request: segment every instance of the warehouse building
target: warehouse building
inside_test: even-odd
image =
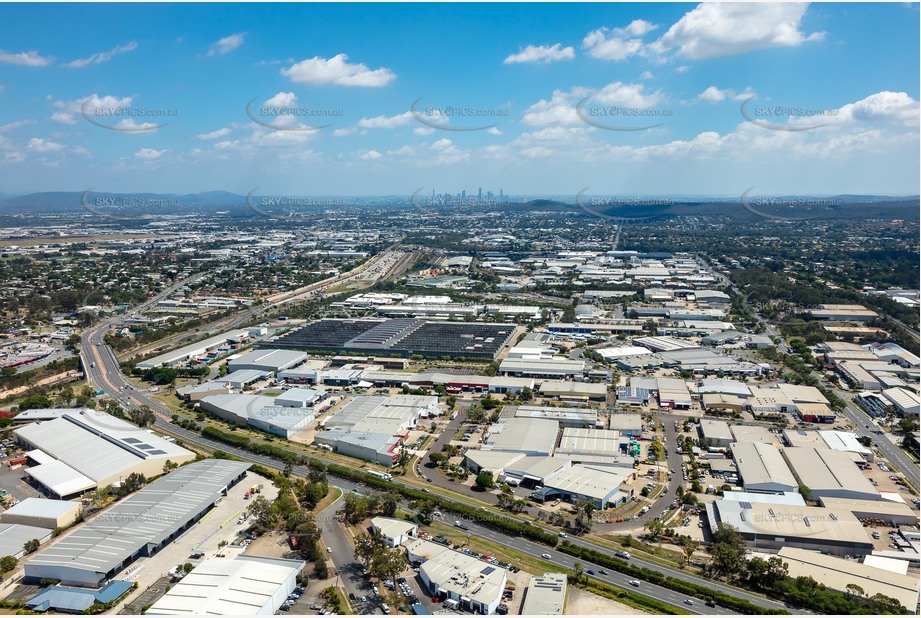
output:
[[[618,431],[606,430],[571,428],[563,428],[561,441],[555,451],[556,455],[570,456],[577,459],[582,456],[599,456],[607,458],[614,458],[622,454],[626,455],[629,439],[622,437]]]
[[[565,573],[547,573],[543,575],[532,575],[530,579],[521,611],[521,615],[563,615],[567,592],[568,578]]]
[[[194,460],[195,454],[146,430],[102,412],[71,410],[53,420],[34,423],[15,429],[13,434],[17,442],[30,452],[28,457],[39,464],[25,469],[26,474],[51,495],[63,499],[100,487],[108,486],[133,473],[139,473],[149,478],[161,474],[166,461],[179,464]]]
[[[230,353],[252,342],[260,333],[260,329],[254,328],[223,333],[169,352],[137,363],[136,368],[142,370],[163,366],[172,367],[189,363],[210,362],[219,357]]]
[[[297,577],[305,565],[303,561],[245,555],[239,555],[232,560],[212,559],[203,561],[177,583],[172,585],[163,596],[143,613],[147,615],[201,615],[205,614],[230,615],[273,615],[297,586]]]
[[[329,407],[333,400],[326,399],[326,391],[295,388],[287,391],[277,397],[272,397],[250,394],[236,394],[214,395],[203,398],[200,403],[201,409],[230,422],[254,427],[262,431],[289,439],[308,426],[318,414]]]
[[[660,407],[664,408],[685,410],[690,409],[692,402],[691,397],[686,384],[683,380],[675,378],[656,378]]]
[[[382,433],[390,435],[405,435],[408,430],[416,425],[420,418],[427,418],[439,415],[438,396],[409,395],[379,396],[364,395],[356,397],[341,409],[322,423],[326,429],[376,433]]]
[[[581,380],[584,374],[585,368],[585,361],[563,358],[528,360],[520,359],[505,359],[500,363],[499,372],[504,375],[523,377],[555,379],[573,378]]]
[[[866,348],[873,353],[881,360],[888,363],[896,364],[905,368],[917,368],[921,367],[921,358],[898,345],[894,343],[889,342],[880,344],[872,344]]]
[[[542,397],[548,397],[571,401],[605,401],[607,396],[607,384],[559,380],[543,380],[540,385],[539,392]]]
[[[544,479],[543,487],[530,494],[534,500],[542,502],[558,499],[575,505],[580,499],[592,503],[599,509],[615,508],[630,499],[629,490],[622,490],[622,485],[635,477],[635,471],[630,469],[582,464],[574,464]]]
[[[731,425],[730,430],[735,442],[757,442],[770,445],[777,447],[781,446],[778,436],[766,427],[758,425]]]
[[[823,497],[869,500],[880,500],[879,493],[856,465],[848,454],[827,449],[808,447],[788,447],[783,449],[781,454],[800,485],[808,489],[808,498],[813,500]]]
[[[26,553],[24,546],[28,541],[36,540],[43,544],[52,538],[53,528],[41,527],[17,523],[0,523],[0,556],[12,556],[18,559],[24,556]]]
[[[786,547],[791,547],[823,552],[839,556],[865,556],[873,551],[873,543],[860,521],[850,511],[796,505],[741,502],[721,500],[709,504],[706,508],[711,533],[715,532],[720,523],[729,524],[738,530],[751,549],[776,552]]]
[[[507,570],[483,561],[473,556],[452,550],[441,545],[423,540],[406,543],[407,555],[410,562],[420,562],[419,577],[428,595],[437,599],[453,601],[456,609],[486,615],[494,614],[500,603],[508,578]]]
[[[389,547],[397,547],[414,537],[418,537],[418,526],[413,522],[398,519],[382,517],[374,517],[371,521],[371,526],[373,533],[381,536],[387,543]]]
[[[310,352],[342,354],[352,353],[382,356],[396,354],[405,357],[418,355],[428,358],[440,358],[444,356],[471,358],[495,359],[501,350],[507,346],[516,330],[514,325],[489,323],[440,321],[409,318],[380,319],[324,319],[312,322],[271,340],[265,347]]]
[[[0,523],[7,524],[19,524],[41,528],[51,529],[67,527],[76,521],[80,514],[82,509],[81,503],[61,500],[50,500],[38,498],[26,498],[0,514]]]
[[[904,502],[899,502],[891,500],[873,500],[821,497],[818,500],[819,505],[834,510],[847,510],[860,520],[876,519],[894,527],[905,526],[916,526],[918,522],[918,517],[910,507]]]
[[[601,428],[601,423],[598,418],[598,411],[593,408],[571,408],[531,406],[526,405],[522,406],[508,406],[504,409],[514,414],[514,418],[544,419],[558,422],[559,427],[590,428]]]
[[[746,409],[747,403],[747,399],[732,395],[716,393],[708,393],[702,395],[700,399],[703,410],[707,411],[711,410],[737,412],[741,412]]]
[[[551,455],[554,451],[559,431],[559,424],[556,420],[525,418],[502,419],[490,427],[487,442],[483,445],[482,450],[503,451],[521,453],[529,455]]]
[[[25,562],[25,582],[36,583],[43,579],[56,579],[68,585],[97,587],[105,580],[112,578],[139,557],[152,556],[203,517],[228,489],[243,479],[251,464],[237,461],[207,459],[183,466],[163,476],[32,557]]]
[[[796,492],[799,488],[799,484],[787,465],[784,458],[778,449],[771,445],[754,442],[737,442],[732,445],[733,457],[745,490],[750,492],[769,493]]]
[[[819,552],[792,547],[781,548],[777,555],[785,562],[790,578],[811,577],[830,589],[850,594],[849,585],[857,585],[868,598],[879,594],[896,599],[910,614],[915,613],[918,605],[918,579],[916,575],[907,575],[857,562],[823,554]]]
[[[861,322],[870,321],[879,317],[877,313],[868,309],[862,305],[854,304],[820,304],[818,309],[814,309],[810,310],[811,315],[817,320],[828,321],[853,322]]]
[[[890,388],[882,392],[883,397],[895,407],[902,416],[918,416],[921,411],[921,397],[917,394],[902,388]]]
[[[700,380],[693,384],[691,391],[696,394],[701,395],[712,393],[716,393],[736,396],[742,398],[747,398],[751,396],[751,391],[747,384],[741,381],[722,378],[708,378]]]
[[[313,444],[326,447],[333,451],[362,460],[377,463],[387,467],[393,467],[399,455],[399,447],[402,443],[404,437],[385,434],[343,430],[319,431],[314,438]]]
[[[629,438],[631,437],[636,438],[642,435],[644,423],[641,414],[619,413],[613,413],[609,415],[608,429],[618,432],[621,436]]]
[[[269,377],[271,373],[266,371],[251,369],[239,369],[228,374],[216,380],[225,384],[232,390],[240,391],[256,383]]]
[[[735,441],[729,427],[728,423],[723,421],[707,419],[701,419],[697,429],[702,446],[723,448],[728,447]]]

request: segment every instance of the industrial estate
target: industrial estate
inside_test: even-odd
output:
[[[903,188],[918,175],[917,4],[706,3],[698,5],[412,4],[127,5],[38,7],[13,4],[0,53],[0,489],[0,613],[112,615],[919,615],[921,571],[919,197]],[[827,110],[787,107],[790,92]],[[506,102],[489,111],[468,106],[496,95]],[[109,41],[113,14],[127,38]],[[750,198],[754,186],[788,195]]]

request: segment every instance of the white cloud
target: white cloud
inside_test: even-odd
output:
[[[382,158],[383,155],[379,152],[375,150],[372,150],[364,152],[359,156],[363,160],[376,160]]]
[[[340,128],[332,130],[332,137],[342,137],[352,135],[356,133],[357,129],[354,127],[350,127],[346,128]]]
[[[228,53],[241,46],[244,42],[244,33],[236,33],[220,39],[214,43],[209,47],[208,56],[222,55]]]
[[[121,120],[114,125],[115,128],[139,133],[155,131],[159,126],[159,124],[150,122],[138,122],[133,118],[128,117]]]
[[[77,124],[73,114],[64,112],[53,112],[51,116],[51,120],[56,123],[70,125]]]
[[[688,72],[690,69],[690,67],[686,65],[682,65],[675,68],[675,72],[679,74],[683,74]]]
[[[370,69],[364,64],[359,63],[355,64],[349,63],[347,54],[339,54],[328,59],[317,56],[299,62],[286,69],[281,69],[280,73],[295,83],[314,85],[333,84],[344,86],[365,87],[384,87],[396,79],[396,74],[387,68]]]
[[[504,64],[529,63],[533,62],[546,64],[557,61],[574,59],[575,55],[573,47],[569,46],[564,48],[558,43],[552,46],[542,45],[541,46],[529,45],[518,53],[512,54],[505,58]]]
[[[486,130],[487,134],[494,135],[496,136],[503,135],[502,131],[495,127],[491,127]]]
[[[26,149],[33,152],[44,153],[58,151],[63,149],[65,145],[46,140],[43,138],[31,138],[27,144]]]
[[[134,153],[135,157],[142,160],[149,161],[155,160],[160,158],[167,150],[159,150],[148,148],[143,148]]]
[[[867,97],[855,103],[842,106],[838,111],[838,116],[844,120],[863,121],[884,121],[911,127],[919,127],[919,102],[913,99],[905,92],[882,91]]]
[[[664,97],[660,91],[649,94],[644,94],[644,84],[628,84],[618,81],[607,85],[593,96],[592,100],[598,103],[643,109],[652,107],[663,101]]]
[[[823,40],[824,32],[817,32],[807,35],[799,29],[808,5],[804,3],[701,3],[682,17],[658,40],[649,47],[653,52],[662,54],[674,51],[677,57],[697,60],[739,54],[758,49],[798,46],[805,42]]]
[[[639,54],[643,48],[643,42],[640,37],[659,27],[645,20],[637,19],[624,28],[615,28],[611,29],[604,27],[594,30],[585,36],[582,43],[590,56],[599,59],[617,61],[625,60],[630,57]]]
[[[653,74],[649,71],[648,70],[641,73],[640,78],[642,80],[646,81],[655,79]]]
[[[731,91],[718,89],[714,86],[710,86],[696,97],[696,99],[702,101],[710,103],[715,103],[724,101],[727,97],[731,95]]]
[[[0,126],[0,133],[8,131],[17,129],[35,123],[31,120],[20,120],[1,125]]]
[[[561,125],[570,125],[577,124],[582,122],[578,116],[575,107],[579,100],[590,94],[590,90],[576,88],[568,93],[561,90],[554,90],[549,101],[543,99],[529,106],[523,113],[522,122],[527,125],[532,126]]]
[[[203,140],[212,140],[221,138],[226,136],[230,134],[231,130],[225,127],[206,133],[196,135],[196,139]]]
[[[412,130],[415,135],[424,136],[431,135],[436,130],[431,127],[417,127]]]
[[[278,92],[264,103],[263,106],[268,107],[294,107],[296,103],[297,99],[296,95],[292,92]]]
[[[52,57],[43,57],[36,51],[29,51],[16,53],[12,53],[0,50],[0,63],[34,67],[41,66],[47,66],[53,62]]]
[[[70,68],[83,68],[88,66],[102,63],[112,59],[116,55],[134,50],[138,47],[136,41],[131,41],[124,45],[117,46],[111,50],[94,54],[86,58],[76,60],[62,65]]]
[[[414,117],[411,111],[404,112],[406,113],[388,117],[383,115],[370,118],[363,118],[359,120],[358,127],[371,129],[386,128],[393,128],[409,124]]]

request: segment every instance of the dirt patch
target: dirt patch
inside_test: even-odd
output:
[[[564,614],[569,615],[635,615],[648,613],[619,602],[593,594],[570,585],[568,591]]]

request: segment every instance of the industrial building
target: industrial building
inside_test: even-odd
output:
[[[601,428],[601,423],[598,418],[598,411],[593,408],[571,407],[545,407],[525,405],[521,406],[508,406],[504,409],[514,414],[515,418],[544,419],[558,422],[559,427],[594,428]]]
[[[418,526],[413,522],[398,519],[383,517],[374,517],[371,521],[371,526],[373,533],[381,536],[387,543],[389,547],[397,547],[414,537],[418,537]]]
[[[246,555],[241,554],[231,560],[221,559],[210,559],[202,562],[175,584],[144,613],[148,615],[201,615],[205,614],[230,615],[273,615],[297,586],[297,577],[306,563],[302,561]]]
[[[206,459],[183,466],[163,476],[38,553],[25,562],[25,581],[36,583],[43,579],[55,579],[69,585],[97,587],[105,580],[112,578],[139,557],[152,556],[203,517],[228,489],[244,478],[251,464],[227,460]]]
[[[862,305],[854,304],[820,304],[818,309],[814,309],[810,310],[811,315],[817,320],[828,321],[853,322],[863,322],[872,320],[879,317],[877,313],[868,309]]]
[[[853,461],[861,462],[873,462],[875,458],[874,450],[864,446],[859,442],[856,434],[851,432],[821,430],[823,431],[809,431],[798,429],[782,430],[784,444],[793,447],[804,447],[825,448],[850,454]]]
[[[778,436],[766,427],[758,425],[730,425],[730,431],[735,442],[758,442],[778,447],[781,445]]]
[[[41,528],[53,529],[67,527],[77,520],[82,510],[82,506],[80,502],[57,500],[50,500],[38,498],[26,498],[0,514],[0,523],[7,524],[19,524]]]
[[[849,594],[848,585],[857,585],[868,598],[879,594],[896,599],[910,613],[915,613],[918,603],[918,590],[919,584],[917,576],[903,574],[857,562],[823,554],[817,551],[811,551],[794,547],[784,547],[777,553],[786,565],[790,578],[810,577],[830,589]]]
[[[229,332],[214,336],[198,342],[190,344],[169,352],[137,363],[135,367],[142,370],[163,366],[173,367],[188,363],[209,363],[218,357],[226,355],[252,342],[261,334],[262,329],[255,328]]]
[[[722,522],[738,529],[748,546],[755,550],[778,551],[785,547],[792,547],[822,552],[840,556],[863,556],[872,552],[873,544],[863,525],[851,512],[843,509],[835,510],[826,508],[783,504],[757,503],[718,500],[707,505],[706,509],[711,532],[715,532]]]
[[[521,611],[521,615],[560,615],[564,614],[564,608],[567,592],[568,578],[565,573],[547,573],[543,575],[532,575],[530,579]]]
[[[362,460],[375,462],[390,467],[399,455],[398,448],[411,428],[415,427],[420,418],[427,418],[440,414],[437,396],[405,395],[388,396],[360,396],[355,398],[335,414],[322,421],[321,426],[326,430],[316,433],[313,443]]]
[[[583,464],[574,464],[544,479],[543,487],[532,493],[531,498],[543,502],[549,500],[558,499],[574,504],[581,500],[586,500],[600,509],[612,508],[624,503],[630,498],[630,494],[620,488],[624,483],[636,476],[634,470],[621,468]]]
[[[902,416],[918,416],[921,409],[921,398],[918,394],[903,388],[892,388],[882,391],[883,397],[895,407]]]
[[[613,413],[609,415],[608,429],[617,432],[624,437],[639,437],[643,432],[644,423],[641,414],[621,413]]]
[[[270,372],[256,369],[239,369],[229,373],[215,381],[224,383],[232,390],[240,391],[260,381],[264,380],[272,375]]]
[[[918,522],[918,515],[904,502],[882,499],[873,500],[821,497],[818,500],[819,505],[831,509],[842,509],[847,510],[861,520],[870,519],[877,519],[894,527],[903,526],[916,526]]]
[[[490,426],[487,442],[483,445],[482,450],[487,450],[513,452],[531,455],[551,455],[554,451],[559,431],[559,424],[556,420],[527,418],[502,419]]]
[[[108,414],[89,410],[69,410],[54,420],[37,422],[13,430],[14,439],[26,449],[30,461],[39,464],[26,468],[26,474],[53,496],[63,499],[100,487],[108,486],[135,472],[151,478],[161,474],[166,461],[179,464],[194,460],[195,454],[154,434]]]
[[[17,523],[0,523],[0,556],[12,556],[18,559],[24,556],[26,553],[24,546],[28,541],[36,540],[43,544],[52,538],[53,529],[51,528],[28,525]]]
[[[881,499],[878,492],[848,454],[828,449],[809,447],[786,447],[780,453],[800,485],[808,489],[808,498],[813,499],[826,497],[867,500],[876,500]]]
[[[737,442],[732,445],[733,458],[735,462],[745,490],[750,492],[767,493],[795,492],[799,489],[799,484],[787,465],[784,458],[778,449],[771,445],[754,442]]]
[[[407,557],[411,563],[421,563],[419,570],[419,577],[428,595],[441,599],[453,601],[457,609],[486,615],[494,614],[500,603],[508,578],[507,570],[474,557],[425,540],[417,540],[406,543]]]
[[[557,379],[571,378],[581,380],[585,371],[585,361],[561,358],[528,360],[520,359],[505,359],[500,363],[499,372],[504,375],[523,377]]]
[[[729,427],[728,423],[722,421],[707,419],[701,419],[698,426],[698,433],[702,445],[709,447],[728,447],[735,441]]]
[[[540,385],[539,392],[542,397],[548,397],[571,401],[605,401],[607,396],[607,384],[559,380],[543,380]]]
[[[515,331],[515,325],[488,323],[434,321],[410,318],[380,319],[369,320],[323,319],[304,325],[270,341],[265,347],[310,352],[343,354],[350,353],[377,355],[397,354],[406,357],[418,355],[428,358],[454,357],[495,359],[500,351],[508,344]]]
[[[570,456],[577,459],[581,456],[599,456],[609,458],[613,458],[621,454],[626,455],[630,439],[621,436],[620,432],[611,430],[572,428],[563,428],[562,436],[558,446],[554,452],[558,455]]]
[[[293,388],[274,398],[260,395],[248,394],[234,394],[212,395],[202,398],[200,402],[201,409],[230,422],[243,425],[249,425],[265,432],[289,439],[309,425],[317,415],[330,406],[334,400],[326,398],[326,391],[298,388]]]

